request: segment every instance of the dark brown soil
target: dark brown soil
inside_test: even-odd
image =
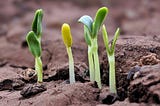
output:
[[[47,90],[45,86],[46,85],[41,84],[37,83],[39,84],[32,85],[28,85],[22,89],[23,90],[19,93],[25,98],[30,97],[33,95],[35,95],[39,93]]]
[[[141,67],[140,74],[140,76],[135,79],[136,80],[131,81],[130,85],[128,89],[128,93],[130,102],[141,102],[154,103],[152,102],[159,104],[160,102],[160,97],[159,93],[160,93],[159,87],[160,79],[159,74],[160,76],[159,68],[160,70],[160,64],[156,64],[158,65],[146,66]]]
[[[60,1],[56,0],[34,0],[30,1],[22,0],[7,0],[6,2],[0,1],[1,10],[0,11],[0,91],[0,106],[76,106],[107,106],[105,105],[122,106],[126,105],[135,106],[158,106],[160,103],[160,71],[159,73],[160,65],[160,30],[159,32],[160,25],[159,21],[160,15],[159,13],[160,9],[159,5],[160,1],[156,0],[151,1],[147,0],[120,0],[116,1],[112,0],[107,1],[103,0],[98,1],[96,0],[70,0],[66,1],[64,0]],[[102,6],[107,6],[109,9],[109,13],[105,23],[107,27],[109,35],[112,35],[117,27],[121,27],[121,35],[117,42],[115,54],[116,58],[116,83],[118,95],[114,95],[110,94],[108,84],[109,86],[109,69],[107,56],[101,34],[99,34],[99,55],[102,81],[103,85],[102,90],[98,89],[95,82],[89,82],[88,58],[87,55],[87,46],[84,40],[83,31],[83,26],[76,21],[84,14],[90,15],[93,17],[97,9]],[[32,20],[34,15],[34,11],[39,8],[44,9],[43,30],[42,46],[43,52],[42,58],[44,73],[43,71],[44,81],[41,85],[36,83],[36,76],[33,72],[34,68],[34,59],[28,49],[25,39],[26,34],[30,29]],[[69,84],[68,77],[69,79],[68,64],[68,56],[61,37],[61,25],[65,22],[70,23],[73,37],[73,46],[72,48],[75,64],[76,84]]]

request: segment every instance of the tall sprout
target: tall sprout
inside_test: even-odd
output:
[[[38,9],[35,13],[34,19],[32,23],[32,31],[31,31],[27,34],[26,39],[30,52],[31,52],[35,59],[35,68],[37,75],[38,82],[43,82],[43,71],[41,57],[42,52],[41,45],[42,28],[42,23],[43,13],[42,9]]]
[[[89,66],[90,80],[92,81],[96,81],[97,83],[99,88],[101,88],[101,81],[100,70],[98,54],[98,43],[97,41],[98,37],[98,33],[102,24],[105,19],[108,12],[108,9],[105,7],[101,7],[103,8],[100,8],[97,12],[95,17],[93,21],[92,18],[90,16],[86,15],[82,16],[78,21],[83,24],[84,24],[84,37],[86,42],[88,46],[88,56]]]

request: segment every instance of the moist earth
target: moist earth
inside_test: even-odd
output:
[[[27,106],[31,105],[36,106],[101,106],[109,105],[118,106],[130,105],[137,106],[160,105],[160,71],[159,73],[160,65],[160,47],[159,26],[160,28],[159,19],[159,5],[160,1],[158,0],[151,1],[143,0],[128,0],[110,1],[100,0],[102,1],[92,0],[70,0],[61,2],[57,0],[53,1],[49,0],[30,1],[20,0],[8,0],[5,2],[0,2],[2,8],[0,11],[1,20],[0,33],[0,98],[0,106]],[[98,8],[102,6],[106,6],[110,9],[109,14],[105,23],[107,27],[110,38],[112,38],[114,32],[117,27],[121,27],[121,34],[117,42],[115,51],[116,63],[116,83],[118,95],[112,95],[109,91],[109,83],[108,70],[109,68],[107,56],[101,33],[99,33],[99,52],[98,50],[99,55],[101,72],[102,84],[103,86],[101,90],[97,88],[96,82],[89,82],[88,58],[87,55],[87,46],[84,40],[83,33],[83,28],[81,24],[77,23],[77,21],[82,15],[87,14],[93,16]],[[42,57],[44,74],[44,82],[41,84],[37,84],[36,74],[34,73],[34,59],[28,49],[25,37],[30,28],[31,23],[34,15],[34,11],[39,8],[43,8],[44,12],[42,44],[43,53]],[[65,22],[70,23],[73,37],[73,45],[72,49],[75,63],[76,84],[69,84],[68,77],[69,79],[68,64],[68,58],[66,50],[61,38],[61,25]]]

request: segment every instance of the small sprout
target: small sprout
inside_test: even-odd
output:
[[[26,37],[26,40],[30,51],[35,58],[35,69],[37,74],[38,80],[38,82],[43,82],[43,71],[41,57],[42,51],[41,44],[42,28],[42,23],[43,13],[42,9],[38,9],[35,14],[35,15],[32,25],[32,31],[29,32]]]
[[[70,26],[68,24],[64,23],[62,26],[61,30],[62,36],[63,41],[66,47],[69,59],[69,77],[70,83],[75,83],[75,79],[74,66],[74,62],[72,54],[71,45],[72,47],[72,37],[70,29]]]
[[[115,56],[114,51],[115,53],[115,48],[116,42],[120,33],[120,29],[119,28],[117,29],[115,34],[114,37],[113,41],[111,45],[112,46],[109,46],[109,42],[108,35],[106,30],[105,25],[103,25],[102,32],[104,43],[106,47],[106,50],[109,63],[109,84],[110,92],[116,94],[117,94],[116,86],[116,82],[115,69]]]
[[[82,16],[78,21],[83,24],[84,24],[84,37],[86,42],[88,46],[88,56],[90,76],[90,80],[92,81],[96,81],[98,85],[99,88],[101,88],[101,83],[100,70],[98,54],[98,46],[97,39],[98,33],[102,24],[103,23],[108,12],[108,9],[105,7],[101,7],[103,8],[100,8],[97,12],[94,20],[92,20],[92,18],[90,16],[86,15]]]

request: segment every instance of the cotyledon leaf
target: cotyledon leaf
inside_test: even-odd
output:
[[[41,55],[41,47],[40,42],[39,42],[37,37],[33,31],[31,31],[27,34],[26,39],[30,52],[33,54],[34,57],[40,57]]]
[[[95,38],[97,35],[100,28],[102,24],[105,19],[106,16],[108,12],[108,8],[104,7],[100,8],[97,12],[93,23],[92,30],[92,38]]]

